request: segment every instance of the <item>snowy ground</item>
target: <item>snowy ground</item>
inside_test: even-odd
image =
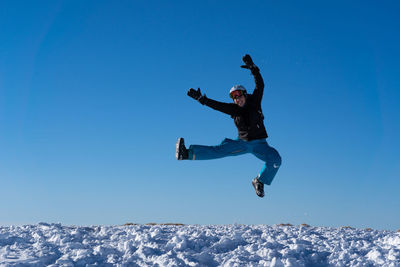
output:
[[[400,233],[385,231],[297,226],[236,225],[208,226],[193,225],[177,226],[159,225],[103,226],[80,227],[41,223],[36,225],[0,227],[0,266],[143,266],[311,266],[400,266]]]

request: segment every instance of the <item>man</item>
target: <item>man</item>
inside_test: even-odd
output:
[[[259,197],[264,197],[264,184],[270,185],[281,164],[281,158],[277,150],[268,145],[266,139],[268,136],[263,122],[264,118],[261,107],[261,102],[264,89],[264,83],[258,67],[254,63],[249,55],[246,55],[242,58],[244,63],[241,67],[250,70],[254,78],[256,86],[252,94],[248,94],[245,88],[241,85],[234,85],[230,91],[230,95],[234,103],[224,103],[208,98],[200,92],[200,88],[197,90],[190,88],[187,94],[202,104],[229,115],[233,118],[235,124],[238,130],[238,138],[234,140],[226,138],[220,145],[214,146],[192,145],[186,150],[183,137],[178,139],[176,147],[176,158],[179,160],[204,160],[241,155],[247,153],[251,153],[266,163],[257,177],[252,180],[252,184],[256,192]]]

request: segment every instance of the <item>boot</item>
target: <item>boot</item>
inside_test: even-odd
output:
[[[188,159],[188,151],[185,146],[184,142],[184,138],[178,138],[176,145],[176,159],[179,160],[184,160]]]
[[[255,190],[257,195],[262,198],[263,196],[264,198],[264,184],[262,183],[258,180],[258,176],[252,180],[252,184]]]

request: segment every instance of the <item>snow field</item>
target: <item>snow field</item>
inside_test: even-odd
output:
[[[186,225],[182,226],[168,225],[96,226],[87,227],[40,223],[35,225],[0,227],[0,266],[85,266],[89,265],[106,266],[297,266],[400,266],[400,233],[388,231],[364,230],[348,228],[336,228],[293,226],[239,225]]]

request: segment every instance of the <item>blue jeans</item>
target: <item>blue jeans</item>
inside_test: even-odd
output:
[[[265,162],[265,164],[259,174],[258,180],[264,184],[270,185],[276,174],[281,164],[281,158],[277,150],[270,146],[265,139],[259,139],[250,141],[246,141],[239,139],[234,140],[226,138],[222,142],[221,144],[214,146],[192,145],[189,148],[189,160],[205,160],[221,158],[229,156],[236,156],[248,153],[251,153],[258,158]]]

